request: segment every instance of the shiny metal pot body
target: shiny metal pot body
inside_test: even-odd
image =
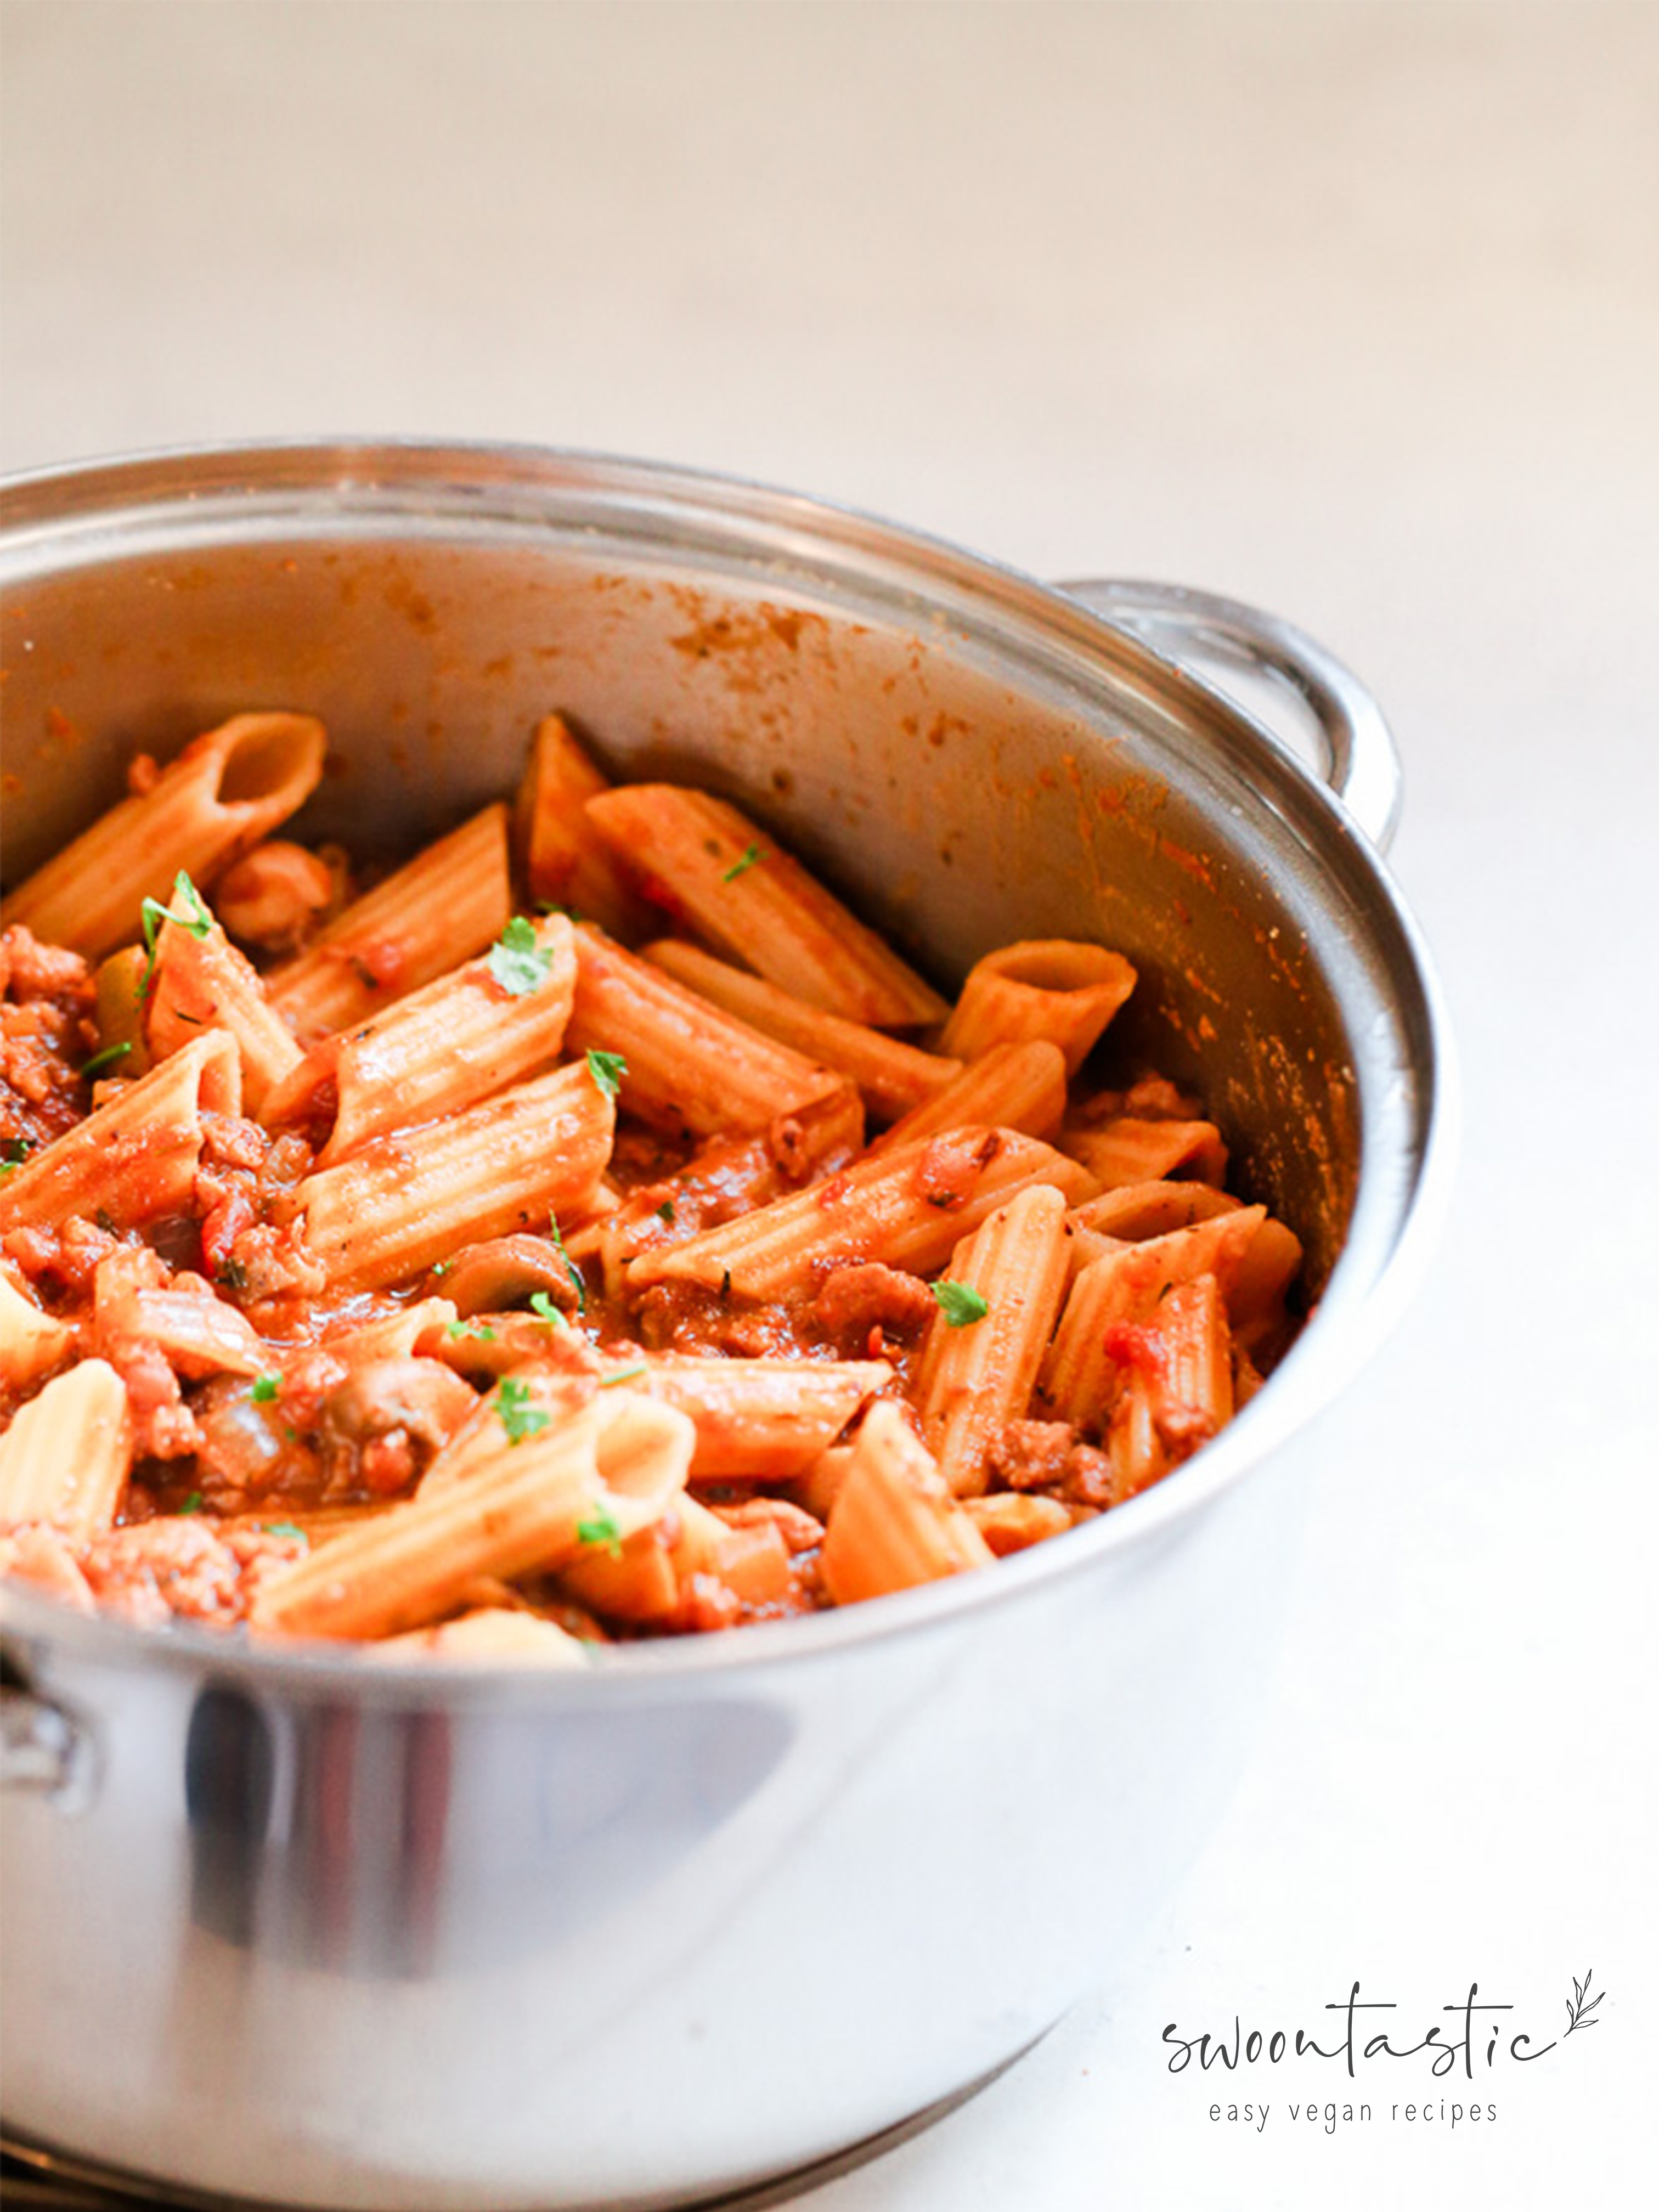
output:
[[[1276,1626],[1315,1412],[1373,1346],[1411,1282],[1445,1178],[1448,1074],[1442,1024],[1414,931],[1372,849],[1394,808],[1393,755],[1370,702],[1308,640],[1234,606],[1136,587],[1079,587],[1076,599],[870,520],[718,479],[540,452],[340,446],[186,454],[20,481],[2,535],[8,881],[117,797],[132,750],[165,751],[234,709],[280,704],[321,714],[340,763],[301,827],[404,848],[512,785],[537,717],[559,707],[619,775],[690,776],[740,799],[951,986],[985,949],[1017,936],[1089,934],[1122,948],[1143,972],[1121,1048],[1201,1087],[1247,1186],[1304,1232],[1319,1309],[1273,1383],[1200,1458],[1143,1498],[990,1572],[799,1624],[607,1653],[580,1678],[380,1668],[343,1654],[269,1655],[204,1632],[146,1636],[4,1589],[3,2118],[10,2139],[189,2191],[337,2209],[666,2204],[805,2163],[903,2119],[1017,2052],[1127,1954],[1212,1824],[1236,1776]],[[1313,710],[1342,799],[1166,649],[1277,673]]]

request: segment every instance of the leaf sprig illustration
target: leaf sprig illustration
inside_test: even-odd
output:
[[[1596,1993],[1593,1998],[1589,1995],[1593,1970],[1587,1970],[1582,1984],[1574,1977],[1574,1997],[1566,2002],[1569,2016],[1567,2035],[1582,2027],[1589,2028],[1600,2023],[1589,2016],[1601,2002],[1604,1991]]]

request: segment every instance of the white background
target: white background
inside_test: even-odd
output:
[[[1659,12],[1594,4],[700,4],[22,0],[4,9],[3,460],[13,467],[174,441],[346,430],[530,439],[709,465],[877,509],[1040,574],[1161,575],[1259,601],[1310,628],[1369,680],[1395,722],[1409,779],[1395,866],[1437,949],[1462,1046],[1468,1121],[1458,1201],[1438,1264],[1407,1324],[1323,1428],[1326,1462],[1278,1684],[1246,1785],[1132,1971],[976,2100],[887,2158],[812,2194],[811,2209],[1622,2204],[1653,2168],[1655,1486],[1659,1480],[1655,868],[1659,832]],[[1224,2085],[1164,2073],[1162,2025],[1312,2024],[1352,1979],[1430,2020],[1474,1979],[1544,2036],[1587,1966],[1608,1992],[1595,2029],[1489,2089],[1496,2124],[1293,2130],[1283,2107],[1326,2075],[1261,2068],[1247,2090],[1273,2106],[1261,2136],[1206,2120]],[[1418,2091],[1385,2081],[1373,2111]]]

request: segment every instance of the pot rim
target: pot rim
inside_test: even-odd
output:
[[[314,524],[410,512],[410,478],[454,501],[441,511],[483,540],[532,520],[520,506],[491,511],[483,495],[582,490],[617,514],[694,511],[717,526],[746,527],[752,556],[757,527],[800,551],[843,547],[891,572],[923,608],[995,611],[1097,673],[1131,678],[1200,730],[1224,735],[1269,782],[1288,781],[1320,816],[1395,931],[1406,959],[1389,970],[1397,991],[1415,989],[1421,1035],[1416,1139],[1404,1108],[1367,1097],[1356,1206],[1368,1182],[1389,1169],[1397,1191],[1387,1224],[1356,1245],[1352,1224],[1318,1304],[1265,1388],[1212,1442],[1170,1476],[1066,1535],[998,1560],[994,1572],[956,1577],[842,1608],[703,1636],[597,1647],[582,1667],[566,1671],[423,1659],[378,1667],[355,1645],[296,1642],[258,1647],[237,1632],[179,1623],[161,1632],[70,1608],[0,1581],[0,1628],[27,1647],[112,1662],[135,1658],[310,1695],[366,1694],[376,1703],[502,1701],[555,1708],[655,1690],[675,1679],[799,1665],[948,1627],[971,1613],[1030,1601],[1052,1583],[1169,1538],[1304,1428],[1379,1346],[1413,1296],[1431,1255],[1450,1200],[1459,1108],[1457,1069],[1443,995],[1416,920],[1380,857],[1326,785],[1251,714],[1136,635],[1023,570],[865,510],[719,471],[515,441],[346,437],[225,441],[163,447],[33,468],[0,478],[0,581],[27,574],[43,552],[71,545],[80,562],[131,555],[135,517],[148,514],[170,542],[204,530],[216,499],[234,505],[286,494],[283,512]],[[1389,1121],[1393,1139],[1381,1163],[1371,1159],[1373,1116]]]

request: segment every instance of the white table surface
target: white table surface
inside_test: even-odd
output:
[[[22,2],[4,9],[3,460],[10,467],[176,441],[356,430],[515,438],[671,458],[793,485],[891,514],[1043,574],[1139,574],[1206,586],[1292,615],[1366,677],[1392,717],[1409,776],[1395,866],[1436,947],[1460,1035],[1468,1103],[1460,1194],[1436,1269],[1395,1340],[1325,1423],[1326,1463],[1279,1677],[1247,1783],[1123,1989],[1089,2001],[985,2094],[887,2157],[804,2197],[812,2209],[1627,2204],[1653,2156],[1655,1523],[1659,1310],[1654,885],[1659,768],[1659,12],[1643,5],[664,5]],[[1162,2026],[1305,2023],[1354,1978],[1428,2017],[1474,1979],[1548,2033],[1587,1966],[1607,1993],[1596,2029],[1498,2082],[1495,2123],[1292,2126],[1285,2106],[1328,2081],[1265,2068],[1239,2094],[1270,2100],[1265,2132],[1208,2120],[1227,2086],[1165,2072]]]

